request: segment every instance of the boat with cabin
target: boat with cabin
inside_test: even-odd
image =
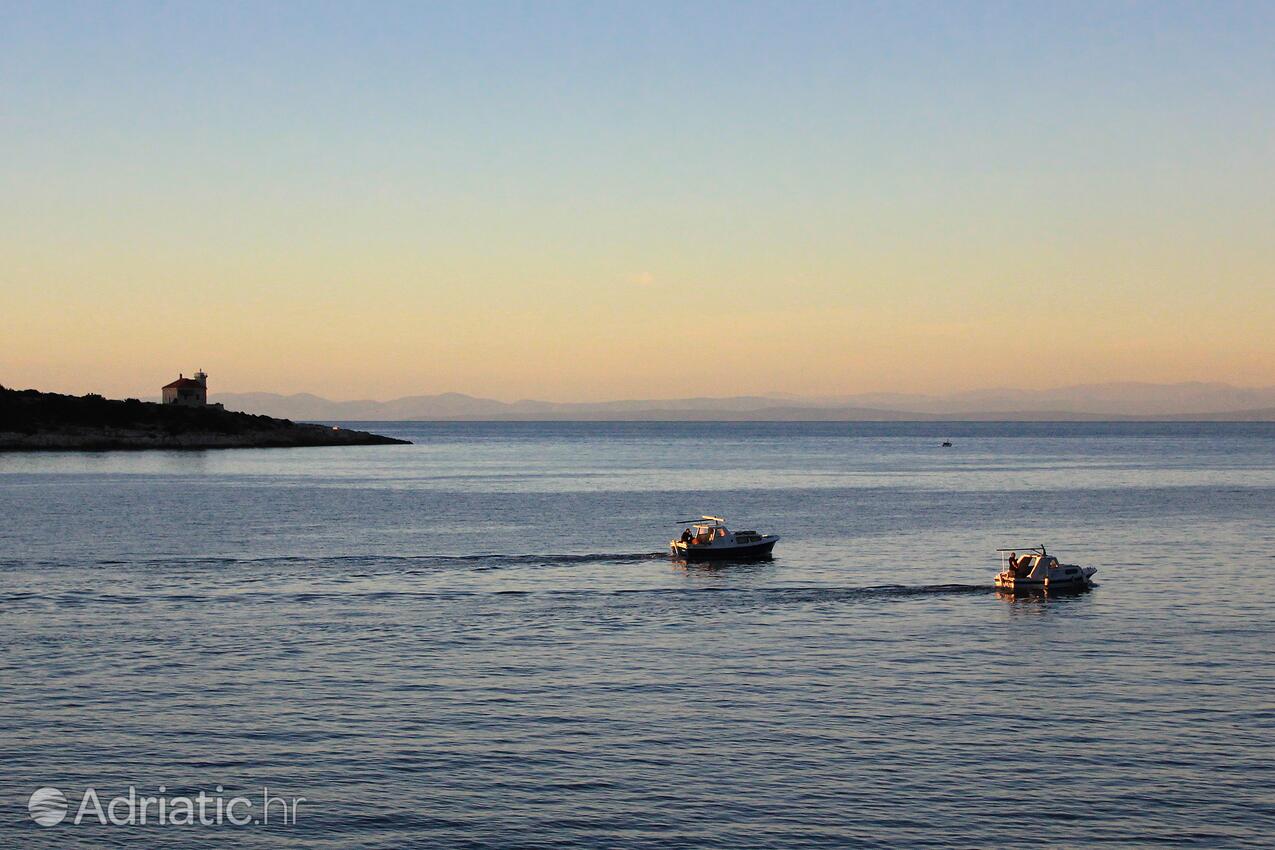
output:
[[[731,531],[722,517],[704,515],[697,519],[679,521],[684,528],[680,537],[669,542],[672,556],[690,561],[715,560],[739,560],[769,557],[779,535],[762,534],[754,530]]]
[[[1061,563],[1042,546],[1027,548],[1022,556],[1018,556],[1016,550],[998,549],[1002,563],[1002,569],[995,579],[995,587],[1001,590],[1016,592],[1030,591],[1075,590],[1086,588],[1092,585],[1092,577],[1098,570],[1094,567],[1085,567]]]

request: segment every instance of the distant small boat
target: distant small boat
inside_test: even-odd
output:
[[[949,440],[946,440],[941,443],[941,447],[952,447],[953,443]]]
[[[724,517],[702,516],[698,519],[681,521],[677,524],[685,527],[680,538],[669,541],[672,556],[690,561],[761,558],[769,556],[780,536],[760,533],[753,530],[732,532],[727,528]]]
[[[1015,550],[999,549],[1004,567],[994,580],[996,588],[1013,592],[1063,590],[1074,590],[1089,587],[1092,583],[1092,576],[1097,572],[1096,568],[1059,563],[1056,557],[1049,555],[1045,546],[1028,548],[1025,554],[1017,558]]]

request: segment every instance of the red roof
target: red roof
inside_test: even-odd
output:
[[[180,378],[164,386],[162,389],[177,388],[198,388],[203,389],[204,385],[193,379]]]

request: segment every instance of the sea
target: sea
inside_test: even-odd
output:
[[[0,848],[708,848],[1275,847],[1275,423],[359,423],[357,425],[415,442],[406,447],[0,454]],[[681,520],[705,514],[782,538],[769,561],[687,566],[667,553]],[[1044,546],[1064,562],[1097,567],[1096,586],[1081,594],[1015,598],[994,591],[999,548]]]

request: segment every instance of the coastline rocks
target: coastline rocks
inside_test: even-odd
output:
[[[190,407],[126,400],[111,400],[95,395],[77,397],[32,391],[16,391],[0,387],[0,451],[41,451],[298,447],[411,444],[407,441],[351,429],[301,423],[209,407]]]

